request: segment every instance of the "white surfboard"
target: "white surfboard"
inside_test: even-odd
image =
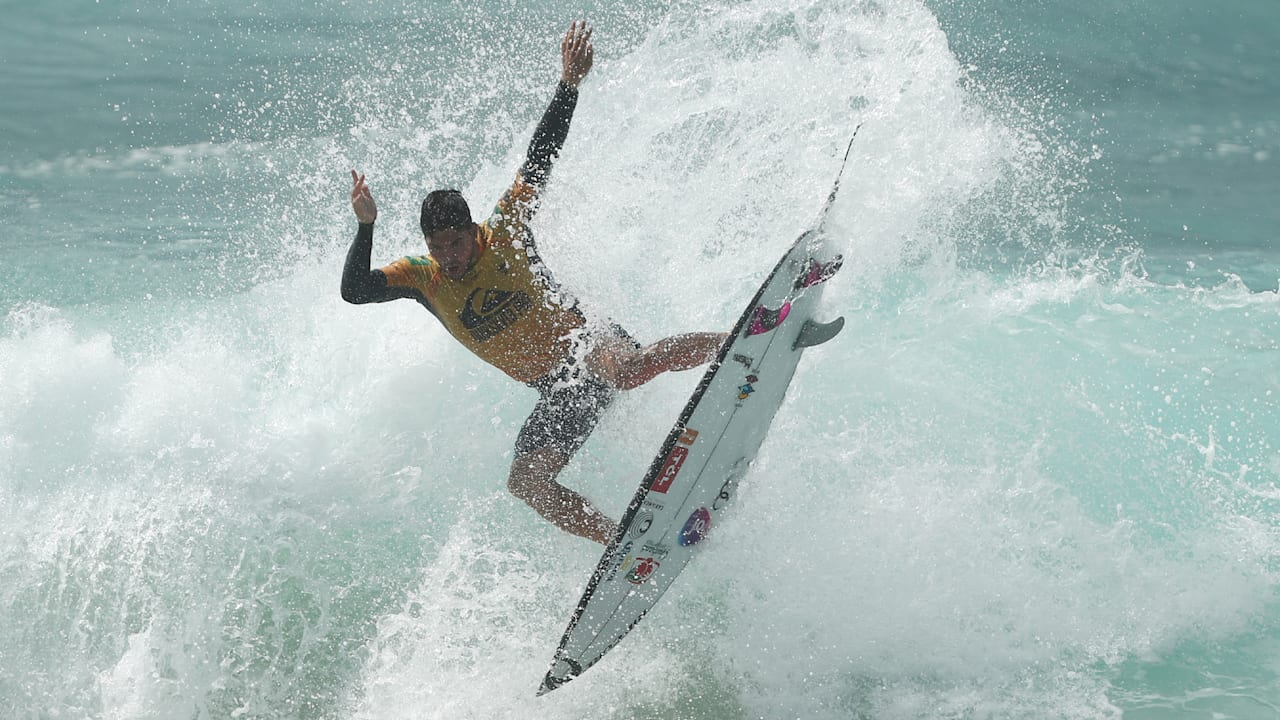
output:
[[[619,530],[602,557],[572,617],[537,695],[548,693],[585,671],[617,645],[657,602],[721,520],[721,516],[758,451],[795,372],[803,349],[831,340],[843,327],[843,317],[824,323],[813,318],[826,281],[841,267],[841,257],[827,252],[821,227],[839,188],[839,176],[815,224],[794,242],[753,298],[702,379],[662,447],[623,516]]]

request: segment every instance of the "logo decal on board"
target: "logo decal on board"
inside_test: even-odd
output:
[[[753,374],[746,377],[746,383],[738,387],[739,392],[738,399],[743,400],[747,399],[755,390],[753,384],[759,381],[759,377]]]
[[[643,510],[638,513],[627,534],[630,537],[638,537],[644,535],[650,528],[654,522],[655,516],[653,512],[647,510]]]
[[[661,564],[660,560],[653,557],[637,557],[634,564],[626,576],[626,580],[631,583],[638,585],[643,583],[651,577]]]
[[[664,465],[651,487],[651,491],[665,494],[678,474],[689,452],[686,447],[674,446],[671,451]]]
[[[704,507],[700,507],[691,514],[680,533],[678,540],[679,545],[685,547],[693,545],[705,538],[710,528],[711,519],[708,510]]]
[[[614,553],[614,557],[611,559],[610,568],[604,580],[606,582],[612,581],[620,569],[623,565],[623,560],[634,545],[633,541],[627,541],[618,551]]]
[[[712,510],[719,511],[727,501],[731,498],[739,480],[744,476],[750,465],[749,461],[745,456],[737,460],[731,468],[726,479],[712,503]]]
[[[699,434],[697,430],[685,428],[677,441],[686,445],[693,445]]]
[[[739,353],[735,353],[732,357],[732,360],[742,365],[749,370],[751,369],[754,362],[754,358]]]
[[[652,542],[648,542],[643,544],[640,552],[649,555],[658,560],[663,560],[669,552],[670,548],[662,543]]]

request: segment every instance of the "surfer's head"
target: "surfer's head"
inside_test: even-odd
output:
[[[423,200],[420,223],[430,253],[440,265],[445,275],[451,279],[460,279],[474,262],[478,253],[476,242],[476,227],[471,217],[469,206],[458,190],[447,189],[433,191]]]
[[[469,206],[459,191],[452,189],[443,189],[433,191],[427,195],[422,204],[420,224],[424,235],[428,237],[440,230],[470,228],[473,223]]]

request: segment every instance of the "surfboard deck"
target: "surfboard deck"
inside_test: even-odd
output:
[[[816,222],[793,243],[752,298],[700,382],[662,446],[624,514],[617,533],[600,560],[569,623],[537,695],[544,695],[578,676],[618,644],[658,601],[714,528],[758,452],[806,348],[830,341],[843,328],[843,317],[825,323],[813,317],[826,283],[840,268],[843,259],[827,250],[822,225],[839,189],[839,174]]]

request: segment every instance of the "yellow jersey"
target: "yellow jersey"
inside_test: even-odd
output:
[[[496,205],[490,218],[476,227],[477,259],[461,279],[451,281],[431,255],[405,257],[381,269],[389,286],[416,290],[425,296],[428,306],[452,335],[476,355],[521,383],[530,383],[551,373],[565,362],[571,345],[570,334],[586,323],[575,302],[564,294],[538,257],[528,225],[536,199],[537,189],[518,174],[514,184]]]

